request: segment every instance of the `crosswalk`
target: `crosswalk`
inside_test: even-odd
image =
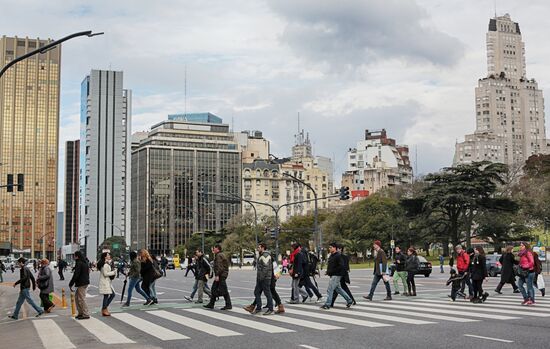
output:
[[[430,326],[444,322],[479,323],[482,327],[485,320],[514,321],[527,317],[550,317],[550,300],[538,299],[535,307],[520,306],[521,298],[514,295],[504,295],[489,298],[485,304],[475,304],[464,301],[451,302],[444,298],[421,298],[411,299],[401,298],[390,301],[359,302],[349,310],[340,304],[328,311],[319,309],[317,304],[302,304],[286,305],[286,314],[268,316],[252,315],[237,307],[229,311],[209,310],[199,307],[154,309],[142,311],[138,310],[129,310],[122,312],[113,312],[110,318],[95,316],[88,320],[78,321],[62,316],[32,320],[32,326],[45,349],[70,349],[78,347],[77,339],[83,337],[104,345],[183,341],[190,344],[194,340],[200,341],[206,337],[227,340],[238,336],[252,335],[258,331],[274,335],[307,331],[343,331],[354,328],[374,329],[401,326]]]

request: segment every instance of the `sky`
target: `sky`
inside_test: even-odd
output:
[[[102,36],[75,39],[63,45],[61,90],[59,186],[58,208],[62,211],[65,141],[75,139],[79,133],[80,83],[91,69],[124,70],[124,87],[133,90],[132,131],[143,131],[173,113],[208,111],[220,116],[236,130],[261,130],[271,142],[271,152],[280,157],[289,155],[297,129],[297,114],[312,141],[314,154],[333,157],[337,182],[345,169],[346,152],[364,137],[365,129],[375,130],[385,128],[389,136],[410,147],[413,166],[422,175],[452,164],[455,143],[475,128],[474,91],[478,79],[487,76],[485,40],[489,19],[495,15],[495,0],[185,0],[50,1],[30,0],[0,0],[0,35],[40,38],[59,38],[71,33],[86,30],[106,33]],[[497,15],[509,13],[514,21],[519,22],[526,47],[527,76],[537,80],[548,101],[550,88],[550,42],[546,25],[550,11],[550,0],[519,1],[496,0]]]

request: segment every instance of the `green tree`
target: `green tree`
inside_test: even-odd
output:
[[[417,199],[422,203],[422,213],[424,222],[429,222],[434,228],[434,234],[441,239],[444,246],[450,241],[454,245],[464,241],[469,245],[472,232],[472,227],[477,216],[485,210],[504,211],[513,212],[517,207],[513,201],[506,197],[496,197],[498,185],[504,183],[503,177],[507,172],[506,164],[483,162],[473,162],[475,163],[444,168],[442,172],[428,175],[425,179],[429,184],[423,191],[421,197]],[[418,207],[418,203],[412,206]]]
[[[527,160],[523,170],[524,174],[516,184],[513,189],[513,195],[517,198],[520,203],[522,208],[521,212],[533,226],[543,226],[546,219],[550,218],[550,155],[533,155]]]
[[[98,261],[103,249],[109,250],[112,257],[117,259],[120,257],[127,258],[127,247],[125,237],[121,236],[112,236],[112,237],[105,239],[98,248],[97,259]]]

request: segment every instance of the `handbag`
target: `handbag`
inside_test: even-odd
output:
[[[519,266],[514,266],[514,271],[515,275],[523,279],[527,278],[529,274],[529,270],[524,269]]]
[[[386,274],[382,275],[383,282],[387,283],[388,282],[390,281],[390,276]]]

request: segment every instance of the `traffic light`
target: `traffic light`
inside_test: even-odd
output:
[[[350,198],[349,193],[349,187],[344,187],[344,186],[340,188],[339,197],[340,195],[340,200],[348,200]]]
[[[274,239],[276,238],[276,229],[271,229],[270,232],[271,238]]]
[[[17,177],[17,191],[21,192],[24,191],[24,174],[18,174]]]
[[[6,189],[7,187],[7,192],[13,192],[14,177],[13,174],[7,174],[7,182]]]

